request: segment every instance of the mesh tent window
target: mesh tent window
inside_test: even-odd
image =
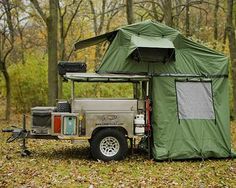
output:
[[[198,82],[189,81],[185,82],[180,81],[176,81],[176,91],[177,99],[178,111],[178,115],[179,119],[204,119],[208,120],[215,119],[215,115],[214,108],[212,90],[212,84],[213,83],[204,81],[202,82],[198,81]]]

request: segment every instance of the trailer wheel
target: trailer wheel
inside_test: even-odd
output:
[[[127,140],[124,134],[120,131],[116,129],[113,129],[107,128],[101,130],[94,135],[91,141],[91,152],[94,159],[97,159],[105,161],[117,160],[121,160],[125,158],[126,154],[127,154],[128,148]]]

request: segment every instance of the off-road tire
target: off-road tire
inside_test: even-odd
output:
[[[105,128],[96,133],[92,138],[90,144],[92,157],[95,159],[98,159],[103,161],[120,160],[124,159],[126,157],[128,150],[128,145],[127,140],[124,134],[120,131],[114,128]],[[108,146],[106,150],[106,145]]]

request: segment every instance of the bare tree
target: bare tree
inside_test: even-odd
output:
[[[67,54],[66,47],[66,39],[71,28],[74,20],[79,11],[80,6],[83,0],[78,1],[73,0],[70,4],[64,4],[67,2],[61,3],[66,5],[60,5],[59,1],[58,3],[59,13],[59,60],[61,61],[65,61],[69,60],[71,54],[73,49],[72,48],[69,54]],[[63,90],[62,80],[60,76],[58,80],[59,81],[58,86],[58,98],[62,98],[62,88]],[[73,11],[73,7],[75,7],[74,9]],[[67,23],[66,25],[66,21],[67,19]]]
[[[47,28],[47,38],[48,58],[48,104],[53,106],[56,102],[57,97],[58,99],[58,84],[57,63],[58,59],[57,55],[57,51],[58,31],[58,0],[49,0],[49,16],[43,12],[43,11],[39,4],[38,0],[30,0],[33,5],[35,9],[41,17],[45,24]]]
[[[120,9],[124,7],[124,6],[119,3],[119,1],[115,0],[102,0],[98,7],[96,4],[97,2],[93,0],[89,0],[89,3],[92,16],[93,28],[93,29],[95,36],[102,34],[104,32],[108,32],[110,29],[110,25],[114,16],[120,11]],[[101,47],[104,47],[100,44],[97,44],[95,48],[95,53],[94,70],[96,70],[99,64],[102,57],[102,55],[104,52],[104,48]],[[100,84],[95,84],[94,89],[95,96],[96,94],[97,96],[99,92],[97,91],[99,90],[98,85]]]
[[[165,24],[169,26],[173,26],[173,4],[171,0],[161,0],[159,1],[155,0],[152,0],[148,1],[139,1],[134,4],[138,4],[140,8],[145,10],[148,14],[150,16],[154,19],[160,22],[165,22]],[[149,7],[148,5],[149,3]]]
[[[234,0],[227,0],[227,31],[229,43],[230,56],[232,67],[232,72],[233,88],[233,92],[234,104],[233,102],[234,109],[234,113],[233,115],[235,119],[236,115],[236,45],[235,30],[235,26],[233,22],[234,18],[233,12],[233,8]]]
[[[26,45],[25,44],[25,34],[24,32],[27,27],[27,26],[29,22],[29,14],[24,11],[25,4],[20,1],[14,1],[15,11],[14,10],[15,16],[15,29],[17,32],[17,37],[19,37],[19,42],[15,44],[14,51],[14,52],[18,51],[18,56],[14,55],[16,56],[16,60],[19,58],[22,63],[24,64],[26,63],[25,56]]]
[[[68,4],[65,4],[63,8],[62,5],[59,4],[58,6],[59,10],[59,39],[60,45],[59,43],[60,51],[59,56],[60,60],[64,61],[69,59],[69,54],[66,53],[66,42],[65,42],[69,32],[72,26],[72,24],[76,17],[79,11],[79,9],[83,0],[78,1],[73,0],[72,3]],[[74,6],[74,10],[73,8]]]
[[[7,62],[7,60],[12,51],[14,47],[15,37],[15,33],[13,24],[12,11],[13,7],[10,1],[8,0],[4,0],[0,1],[0,3],[2,16],[1,14],[0,36],[0,71],[1,71],[3,75],[5,80],[6,94],[6,102],[5,115],[5,119],[8,120],[10,119],[11,105],[11,95],[10,78],[7,67],[8,67]]]
[[[184,23],[184,27],[186,35],[189,36],[191,35],[190,24],[191,17],[190,14],[190,8],[192,8],[200,10],[206,14],[207,14],[207,10],[201,6],[197,6],[197,5],[208,4],[214,4],[209,2],[211,1],[195,0],[139,0],[134,3],[134,4],[139,6],[139,8],[144,10],[147,14],[150,19],[150,17],[160,22],[164,22],[167,25],[173,27],[179,27],[180,20],[181,14],[185,12],[185,16],[183,21],[182,19],[182,23]],[[142,16],[145,14],[141,15]]]
[[[102,0],[101,8],[99,10],[99,8],[95,6],[95,2],[93,0],[89,0],[90,7],[91,9],[93,25],[93,28],[95,36],[99,35],[103,32],[108,32],[110,28],[110,24],[113,18],[119,11],[122,6],[120,5],[118,1],[114,1],[112,0],[110,1],[106,0]],[[95,69],[97,67],[102,56],[102,50],[101,45],[96,45],[95,58]]]

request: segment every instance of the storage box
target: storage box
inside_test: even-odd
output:
[[[31,126],[31,130],[32,134],[36,134],[41,135],[50,134],[51,132],[51,115],[56,109],[56,107],[35,107],[31,109],[32,121]]]
[[[73,113],[58,112],[54,112],[53,114],[52,112],[52,116],[51,129],[52,135],[78,135],[78,123],[77,118],[79,114]]]
[[[63,76],[68,72],[73,72],[82,73],[86,72],[87,68],[86,64],[83,62],[71,62],[61,61],[60,63],[59,61],[58,68],[59,75]]]

